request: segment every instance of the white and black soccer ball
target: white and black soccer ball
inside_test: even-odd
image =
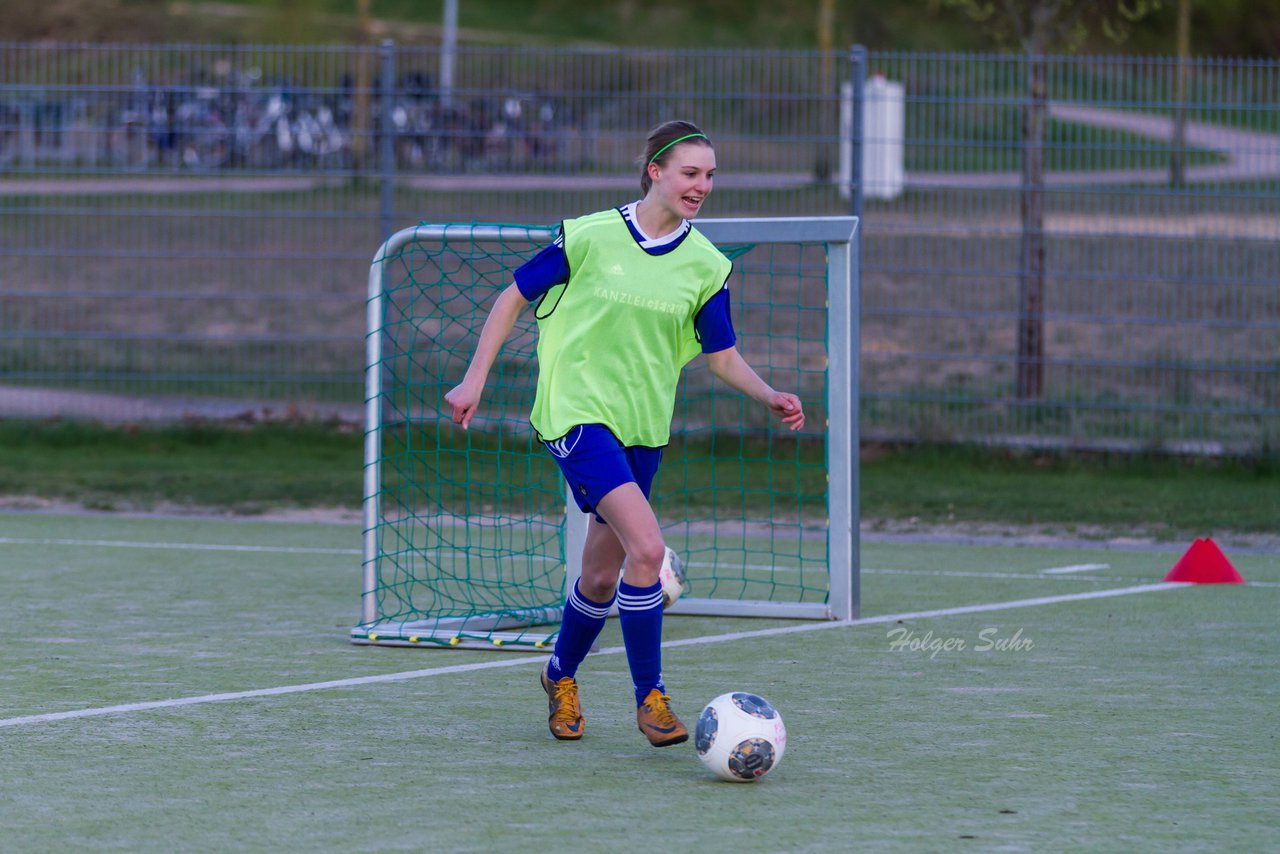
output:
[[[678,554],[668,546],[659,573],[659,581],[661,585],[664,609],[669,607],[677,601],[687,588],[686,578],[683,564]]]
[[[697,720],[695,744],[699,758],[717,777],[734,782],[754,782],[777,767],[785,752],[787,733],[781,716],[767,700],[750,692],[730,692],[718,696],[705,706]]]

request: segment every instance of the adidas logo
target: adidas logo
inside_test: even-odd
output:
[[[612,275],[616,275],[620,276],[625,275],[624,269],[620,263],[616,263],[607,271]]]

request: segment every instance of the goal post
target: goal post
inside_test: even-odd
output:
[[[580,512],[527,420],[536,383],[536,323],[533,310],[523,313],[490,374],[484,400],[468,432],[452,425],[443,396],[463,375],[489,308],[518,266],[555,238],[553,227],[495,224],[423,224],[397,232],[377,251],[369,271],[367,315],[361,620],[350,631],[354,643],[414,646],[549,648],[562,613],[564,593],[580,572],[581,549],[591,517]],[[671,436],[652,498],[666,539],[684,558],[690,589],[668,614],[849,620],[859,616],[858,370],[860,305],[855,217],[796,218],[699,219],[694,225],[733,260],[730,289],[740,350],[767,382],[802,396],[809,422],[799,435],[781,428],[765,410],[715,381],[700,358],[682,375]]]

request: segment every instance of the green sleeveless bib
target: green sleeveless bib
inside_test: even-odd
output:
[[[558,439],[578,424],[599,423],[607,426],[624,445],[665,446],[668,442],[680,369],[701,351],[694,332],[695,313],[724,286],[732,264],[694,228],[673,251],[652,256],[637,243],[618,209],[564,221],[564,245],[570,271],[569,282],[551,289],[537,305],[539,377],[530,421],[543,441]]]

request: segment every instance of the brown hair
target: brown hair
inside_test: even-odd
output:
[[[663,166],[677,145],[677,141],[681,144],[690,143],[704,145],[710,148],[714,148],[711,142],[697,126],[688,121],[674,120],[658,125],[648,134],[644,151],[637,160],[641,167],[640,184],[643,195],[647,195],[652,184],[652,180],[648,172],[648,166],[654,161]]]

